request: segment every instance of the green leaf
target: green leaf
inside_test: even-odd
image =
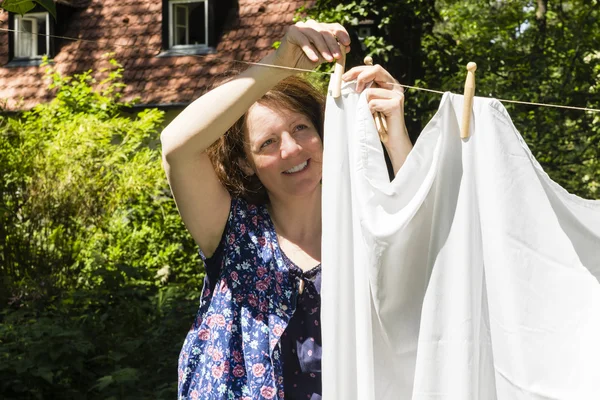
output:
[[[114,379],[112,375],[107,375],[97,379],[97,383],[91,388],[96,389],[101,391],[104,389],[114,383]]]
[[[54,373],[50,370],[46,368],[41,368],[37,373],[38,375],[48,382],[48,383],[53,384]]]
[[[53,0],[33,0],[36,2],[46,9],[54,18],[56,21],[57,16],[56,13],[56,8],[55,4]]]
[[[55,4],[53,0],[4,0],[0,6],[7,11],[15,13],[22,15],[30,11],[35,8],[36,3],[40,5],[44,8],[56,19],[56,8]]]
[[[23,15],[31,10],[35,7],[33,0],[4,0],[0,6],[7,11]]]

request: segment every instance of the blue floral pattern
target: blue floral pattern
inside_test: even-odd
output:
[[[227,224],[221,242],[214,255],[209,260],[200,253],[205,262],[207,271],[198,315],[185,340],[179,359],[179,399],[284,399],[282,355],[280,340],[295,311],[299,280],[279,249],[275,231],[265,206],[259,208],[240,199],[233,199]]]

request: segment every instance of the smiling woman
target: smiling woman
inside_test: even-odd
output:
[[[185,109],[162,133],[164,167],[181,216],[199,247],[206,271],[203,293],[197,317],[185,340],[179,359],[179,399],[321,399],[320,263],[321,255],[321,191],[324,99],[322,94],[290,70],[254,66],[208,92]],[[291,26],[277,51],[263,59],[260,63],[295,68],[313,68],[323,61],[341,57],[340,45],[347,48],[351,40],[342,25],[308,21]],[[385,143],[396,171],[411,147],[402,122],[403,93],[381,88],[366,89],[370,108],[387,116],[389,140]],[[352,68],[345,76],[358,82],[358,87],[394,82],[393,77],[379,66]]]
[[[304,144],[307,139],[319,138],[319,153],[315,160],[320,163],[322,148],[324,104],[324,95],[305,80],[296,76],[291,76],[278,83],[259,100],[222,136],[206,150],[219,179],[233,197],[241,197],[250,203],[258,205],[269,203],[269,197],[265,185],[261,179],[262,171],[257,171],[256,162],[264,162],[269,154],[273,155],[277,152],[287,150],[289,144],[300,140]],[[305,162],[307,160],[290,159],[284,167],[291,168],[296,167],[295,161]],[[280,128],[273,125],[276,121],[284,126]],[[289,156],[285,154],[281,158]],[[307,151],[311,148],[302,149]]]
[[[316,191],[321,179],[321,162],[323,150],[321,135],[310,121],[309,117],[292,110],[281,110],[277,111],[259,102],[248,111],[246,135],[247,139],[247,160],[244,170],[247,175],[256,175],[268,194],[269,202],[280,201],[288,195],[308,195]],[[270,130],[265,134],[263,130],[266,125]]]

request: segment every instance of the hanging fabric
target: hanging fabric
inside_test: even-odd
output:
[[[462,111],[462,96],[445,93],[435,117],[429,122],[397,176],[390,183],[379,138],[364,95],[357,95],[351,82],[343,86],[341,98],[328,97],[324,135],[322,264],[323,398],[328,400],[445,399],[597,399],[600,392],[600,201],[585,200],[566,192],[544,172],[512,123],[506,109],[495,99],[474,98],[470,139],[461,141],[459,122]]]

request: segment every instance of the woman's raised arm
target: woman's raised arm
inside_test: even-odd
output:
[[[161,135],[163,163],[178,209],[186,226],[206,256],[210,256],[217,247],[227,219],[231,201],[230,195],[219,181],[206,152],[207,148],[221,136],[259,99],[271,88],[281,80],[296,72],[288,70],[262,66],[253,66],[233,79],[198,98],[179,114],[164,130]],[[290,27],[278,50],[264,58],[260,63],[293,68],[311,69],[324,61],[332,61],[340,56],[338,41],[346,46],[350,44],[349,36],[340,24],[321,24],[310,20]]]

